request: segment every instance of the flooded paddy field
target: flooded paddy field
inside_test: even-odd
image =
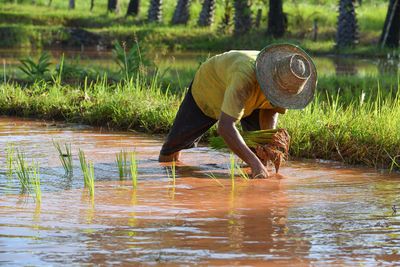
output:
[[[176,164],[175,184],[173,180],[172,164],[158,163],[157,158],[162,142],[161,137],[122,132],[112,132],[90,127],[1,117],[0,125],[0,265],[12,266],[99,265],[202,265],[221,266],[242,265],[253,266],[364,265],[369,266],[384,265],[400,265],[400,175],[381,172],[374,169],[347,167],[334,163],[288,161],[281,169],[280,173],[264,180],[245,180],[237,174],[233,186],[229,170],[229,154],[202,147],[185,151],[182,155],[182,161]],[[42,203],[35,202],[34,194],[23,193],[15,173],[10,177],[6,165],[7,144],[13,144],[14,151],[23,152],[28,166],[33,160],[38,161],[41,181]],[[133,189],[131,177],[120,178],[115,162],[116,156],[121,150],[136,151],[138,159],[138,175],[137,188]],[[85,152],[86,158],[94,163],[94,197],[90,197],[88,190],[84,185],[78,154],[79,149]],[[66,175],[52,141],[71,144],[74,169],[72,175]],[[208,176],[212,173],[218,182]]]

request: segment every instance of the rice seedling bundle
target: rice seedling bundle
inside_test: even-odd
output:
[[[241,133],[242,136],[246,144],[251,148],[262,147],[264,151],[262,157],[266,161],[270,160],[274,163],[276,171],[278,172],[280,165],[284,159],[288,156],[289,147],[290,143],[290,137],[286,129],[281,128],[279,129],[270,129],[254,131],[249,131]],[[219,149],[228,148],[221,136],[211,138],[210,145],[213,149]]]

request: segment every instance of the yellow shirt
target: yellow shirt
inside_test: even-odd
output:
[[[205,115],[215,119],[219,119],[221,111],[238,120],[249,115],[256,109],[272,109],[282,114],[286,112],[285,109],[272,106],[263,93],[257,81],[254,63],[259,51],[237,51],[234,50],[212,57],[201,65],[195,76],[192,86],[192,94],[196,103]]]

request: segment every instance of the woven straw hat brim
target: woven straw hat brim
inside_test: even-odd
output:
[[[304,108],[313,100],[315,93],[317,82],[317,72],[315,64],[309,55],[300,48],[291,44],[271,44],[263,49],[258,55],[255,63],[257,79],[261,89],[271,104],[277,107],[289,109],[300,109]],[[281,88],[273,79],[274,69],[277,61],[288,56],[297,54],[301,54],[308,62],[311,69],[310,76],[306,82],[301,92],[294,95],[289,94],[283,90]]]

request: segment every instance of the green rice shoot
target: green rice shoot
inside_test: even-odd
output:
[[[248,174],[242,170],[242,169],[236,162],[235,165],[236,168],[239,172],[241,177],[246,180],[249,180],[250,178]]]
[[[13,169],[14,154],[13,143],[7,142],[6,159],[8,174],[9,177],[12,177]]]
[[[69,175],[73,173],[73,167],[71,149],[71,144],[64,143],[65,151],[65,153],[62,151],[61,146],[59,143],[53,141],[53,144],[56,149],[57,149],[59,156],[59,158],[61,162],[66,174]]]
[[[32,159],[31,173],[31,183],[33,186],[33,187],[35,194],[35,198],[36,202],[41,203],[41,191],[40,184],[41,186],[39,170],[39,165],[38,161],[36,164]]]
[[[210,173],[206,173],[206,175],[222,187],[225,188],[225,187],[211,171]]]
[[[94,197],[94,164],[90,161],[89,160],[87,167],[88,167],[87,178],[88,183],[89,193],[91,197]]]
[[[119,174],[120,179],[121,179],[128,176],[129,175],[129,171],[127,161],[128,154],[126,151],[122,150],[120,152],[116,154],[116,158],[115,162],[117,166]]]
[[[235,185],[235,157],[233,153],[231,153],[230,156],[230,170],[232,185],[232,189],[234,189]]]
[[[17,176],[19,179],[23,192],[30,191],[30,181],[29,170],[27,166],[26,162],[24,158],[24,154],[19,152],[17,152],[17,157],[15,161],[14,162],[14,166]]]
[[[136,189],[137,189],[137,180],[138,170],[137,159],[136,152],[131,152],[130,155],[130,167],[132,180],[133,184],[133,188]]]

